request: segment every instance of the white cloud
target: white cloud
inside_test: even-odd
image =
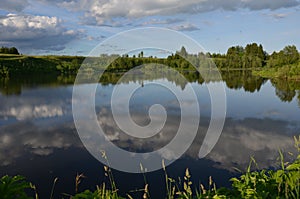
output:
[[[215,167],[220,167],[234,172],[234,166],[242,169],[247,167],[251,156],[255,158],[259,164],[259,168],[267,168],[277,163],[278,151],[280,148],[284,153],[291,152],[295,152],[293,141],[293,137],[299,130],[299,125],[282,121],[267,119],[249,119],[239,121],[228,119],[227,123],[217,144],[212,151],[206,158],[211,160],[216,163]],[[134,151],[142,150],[143,151],[151,151],[156,150],[164,146],[172,140],[177,131],[178,127],[177,119],[173,118],[173,115],[168,115],[169,122],[161,132],[150,138],[143,140],[131,137],[123,133],[116,125],[112,116],[101,109],[99,115],[102,115],[98,118],[101,126],[106,134],[107,137],[117,145],[125,149],[130,149]],[[198,159],[198,153],[203,141],[203,136],[207,130],[207,126],[201,125],[199,128],[199,132],[193,144],[185,155],[193,158]],[[164,150],[161,154],[164,158],[170,160],[176,157],[172,152],[173,151]],[[132,114],[132,119],[140,125],[141,121],[146,118],[141,115]],[[202,124],[208,124],[209,122],[208,118],[202,118]],[[252,125],[254,124],[261,124],[258,126]],[[97,140],[92,138],[91,140]],[[287,158],[291,158],[289,155]]]
[[[63,111],[61,107],[60,106],[48,105],[33,106],[33,107],[29,105],[24,105],[26,106],[17,107],[19,108],[12,107],[8,112],[4,113],[6,116],[14,117],[18,120],[23,120],[35,118],[39,118],[56,117],[61,116],[63,115]]]
[[[79,33],[73,30],[67,30],[63,27],[59,18],[55,17],[26,15],[8,14],[8,15],[0,19],[0,43],[9,43],[18,47],[35,49],[60,50],[64,49],[64,45],[76,38]]]
[[[149,16],[171,16],[179,14],[193,14],[206,12],[219,9],[226,10],[248,9],[251,10],[261,10],[265,9],[274,10],[282,8],[295,7],[300,5],[299,0],[236,0],[187,0],[183,1],[179,0],[151,0],[153,1],[145,0],[60,0],[31,0],[30,2],[33,7],[35,2],[42,3],[45,5],[49,4],[64,8],[74,12],[84,12],[83,20],[81,21],[85,24],[94,25],[107,25],[114,24],[111,26],[117,26],[128,25],[126,24],[120,23],[120,19],[128,19],[139,18]],[[30,4],[25,0],[2,0],[0,10],[13,11],[20,11]],[[156,20],[148,22],[151,24],[161,23],[166,24],[172,23],[172,20],[154,21]],[[279,14],[275,14],[274,17],[283,17]]]
[[[293,152],[296,150],[293,143],[293,136],[300,130],[297,126],[280,121],[272,120],[245,119],[246,120],[238,122],[236,121],[231,124],[228,123],[225,127],[218,143],[207,157],[215,162],[219,163],[218,166],[226,169],[233,170],[237,167],[241,169],[247,168],[251,156],[253,156],[258,163],[259,168],[267,168],[276,163],[278,163],[277,159],[279,155],[278,150],[282,150],[284,153]],[[291,130],[288,129],[289,124],[295,128]],[[252,125],[257,122],[261,124],[259,126]],[[289,160],[292,156],[286,156]]]
[[[100,0],[102,1],[94,0],[90,1],[84,0],[71,0],[62,2],[56,4],[73,11],[84,11],[86,18],[92,19],[99,25],[111,23],[117,19],[124,18],[137,18],[149,16],[169,16],[186,13],[188,14],[201,13],[219,9],[228,10],[244,9],[257,10],[267,9],[274,10],[281,8],[294,7],[300,4],[298,0],[267,0],[263,1],[259,0],[230,0],[226,1],[220,0],[188,0],[184,1],[176,0],[154,0],[150,1],[146,0]]]
[[[10,164],[18,160],[18,158],[23,157],[28,154],[32,154],[42,156],[46,156],[51,154],[57,149],[73,147],[82,147],[82,146],[74,131],[74,127],[70,124],[65,124],[57,126],[49,127],[41,126],[43,127],[36,126],[32,123],[28,122],[21,122],[15,124],[3,126],[0,127],[0,166],[5,166]]]
[[[253,155],[259,164],[260,168],[265,168],[276,163],[278,155],[278,149],[282,149],[285,152],[295,152],[292,136],[300,131],[298,123],[290,123],[278,120],[264,119],[247,119],[238,121],[228,119],[220,139],[212,151],[206,158],[216,162],[216,166],[229,170],[233,170],[233,167],[246,168],[249,163],[249,158]],[[76,131],[72,122],[64,122],[54,125],[49,124],[48,126],[41,125],[37,126],[30,122],[26,121],[13,124],[8,124],[0,127],[0,165],[8,165],[16,161],[19,157],[23,157],[28,152],[35,155],[48,155],[54,152],[56,149],[74,147],[82,147],[81,143],[76,136]],[[101,109],[98,115],[99,122],[109,140],[113,142],[120,147],[134,151],[151,151],[159,149],[169,143],[174,137],[178,128],[178,119],[172,115],[168,115],[169,120],[162,132],[150,138],[143,140],[128,136],[117,127],[111,114],[104,109]],[[199,132],[193,144],[185,155],[192,158],[198,159],[198,153],[207,129],[207,125],[209,122],[209,118],[201,118],[202,124],[199,128]],[[139,124],[144,122],[141,120],[147,120],[143,115],[133,114],[133,120]],[[160,154],[167,159],[171,159],[175,157],[173,152],[165,150]],[[99,146],[97,138],[91,137],[91,146],[95,146],[97,151]]]

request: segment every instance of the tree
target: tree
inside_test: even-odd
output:
[[[285,58],[285,63],[288,64],[293,64],[297,62],[298,62],[299,58],[299,53],[295,45],[292,46],[288,45],[290,46],[286,46],[282,51]]]
[[[291,64],[294,64],[298,62],[299,60],[299,53],[295,45],[291,46],[288,46],[284,47],[284,49],[279,52],[273,52],[268,61],[268,67],[279,67]]]
[[[244,53],[244,48],[241,46],[233,46],[235,47],[230,47],[227,52],[226,57],[227,63],[227,67],[234,68],[238,68],[242,67],[242,57]]]
[[[262,45],[259,45],[259,46],[255,43],[251,43],[253,44],[248,44],[245,49],[245,52],[243,56],[243,68],[252,68],[261,67],[264,65],[265,59],[265,53],[263,49]]]
[[[0,49],[0,53],[3,54],[14,54],[19,55],[19,53],[16,47],[10,47],[12,48],[4,47],[2,46]]]
[[[19,53],[17,49],[18,48],[13,47],[9,49],[9,54],[15,54],[19,55]]]
[[[184,46],[182,46],[180,51],[181,52],[177,53],[183,57],[187,57],[188,54]]]

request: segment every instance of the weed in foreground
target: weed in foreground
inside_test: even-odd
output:
[[[300,198],[300,137],[294,137],[296,147],[298,151],[295,161],[290,163],[284,161],[283,153],[279,151],[280,168],[277,170],[269,170],[251,171],[254,164],[257,169],[257,164],[254,158],[252,158],[244,174],[239,177],[231,179],[232,184],[231,188],[217,188],[211,176],[209,179],[209,185],[206,189],[201,183],[199,188],[193,189],[192,184],[190,171],[186,169],[183,180],[179,179],[176,181],[168,176],[164,161],[162,163],[163,170],[165,175],[166,199],[193,199],[212,198],[216,199],[231,198],[284,198],[288,199],[293,198],[297,199]],[[35,186],[25,180],[25,178],[21,176],[17,176],[11,177],[6,175],[0,178],[0,196],[4,199],[34,199],[32,198],[38,199]],[[75,195],[66,195],[71,199],[125,199],[118,195],[118,191],[110,167],[105,166],[104,168],[105,174],[109,179],[110,184],[109,189],[104,182],[101,186],[97,186],[95,191],[87,190],[77,194],[80,182],[84,175],[82,174],[76,176],[75,183]],[[145,182],[145,186],[143,189],[137,190],[143,193],[143,199],[150,199],[149,187],[144,174]],[[57,177],[54,181],[50,199],[53,198],[54,187],[57,180]],[[31,197],[27,195],[29,190],[33,191],[35,196]],[[126,198],[133,199],[133,197],[128,193]],[[102,153],[103,157],[107,159],[105,153]],[[144,168],[141,166],[142,172]]]

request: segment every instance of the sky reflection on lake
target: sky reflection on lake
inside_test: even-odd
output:
[[[22,88],[22,92],[17,95],[8,95],[0,94],[0,175],[9,174],[23,174],[36,183],[41,183],[44,187],[39,191],[47,196],[54,176],[61,178],[64,183],[67,177],[73,176],[78,172],[83,172],[90,178],[83,187],[94,187],[94,183],[101,181],[92,177],[94,172],[101,173],[99,178],[104,177],[101,166],[86,150],[78,137],[73,121],[71,108],[72,86],[68,85],[52,87],[42,85]],[[271,81],[267,81],[254,92],[246,92],[243,87],[236,89],[226,87],[227,97],[227,114],[224,128],[221,136],[217,144],[208,156],[204,159],[198,160],[198,153],[209,123],[210,113],[210,100],[206,86],[195,82],[191,83],[196,93],[199,102],[201,115],[198,133],[192,145],[182,158],[169,167],[171,174],[182,175],[181,171],[185,168],[190,168],[195,177],[203,178],[208,175],[220,175],[215,177],[216,181],[221,185],[225,185],[229,177],[234,175],[234,167],[244,169],[248,165],[250,157],[254,156],[260,168],[266,168],[276,165],[279,148],[286,153],[295,151],[293,147],[293,135],[299,135],[300,129],[300,112],[296,96],[289,102],[283,102],[276,94],[276,89]],[[109,139],[118,146],[129,151],[139,152],[152,151],[160,148],[169,142],[175,135],[180,118],[180,108],[175,97],[164,89],[154,85],[143,86],[137,82],[123,83],[128,86],[135,84],[141,85],[129,103],[132,118],[138,125],[145,125],[149,123],[148,110],[152,104],[159,103],[166,108],[168,115],[166,124],[160,133],[146,139],[133,138],[122,132],[115,123],[111,113],[110,104],[110,98],[114,85],[110,84],[103,85],[99,84],[96,95],[96,111],[99,122]],[[116,176],[131,177],[136,180],[130,186],[120,179],[118,183],[123,192],[136,188],[140,179],[132,174],[126,174],[116,171]],[[149,182],[158,180],[160,170],[149,175]],[[225,82],[211,82],[207,84],[225,84]],[[72,192],[72,184],[66,189]],[[62,183],[57,189],[63,191]],[[149,84],[158,80],[148,80]],[[165,158],[172,158],[172,156],[165,156]],[[156,187],[160,183],[151,185]],[[287,159],[292,158],[288,154]],[[158,81],[169,81],[164,79]]]

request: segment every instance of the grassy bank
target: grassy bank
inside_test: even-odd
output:
[[[167,171],[163,163],[163,168],[165,172],[165,184],[167,193],[165,198],[168,199],[178,198],[183,199],[218,198],[300,198],[300,135],[297,139],[295,136],[295,146],[298,150],[294,162],[285,162],[282,153],[279,151],[280,164],[280,168],[276,170],[271,170],[251,171],[256,164],[255,160],[252,159],[246,171],[239,177],[231,179],[232,184],[231,188],[217,188],[211,177],[208,180],[208,188],[202,185],[198,188],[194,189],[189,170],[187,169],[182,180],[177,181],[168,177]],[[24,177],[20,176],[16,176],[12,177],[8,176],[3,176],[0,180],[0,195],[2,199],[15,198],[25,199],[34,198],[38,199],[38,194],[34,185],[26,181]],[[72,195],[63,194],[61,198],[86,199],[120,199],[125,198],[118,195],[118,190],[113,180],[112,171],[107,167],[103,167],[110,180],[109,188],[104,184],[97,186],[95,191],[87,190],[83,192]],[[151,198],[151,194],[149,192],[148,184],[145,184],[144,189],[139,190],[142,194],[144,199]],[[77,193],[77,190],[83,175],[77,175],[75,182],[75,189]],[[52,199],[52,195],[55,190],[55,179],[51,194],[49,197]],[[125,197],[131,199],[132,199],[129,192]]]
[[[295,80],[299,80],[300,82],[300,61],[299,63],[290,65],[286,65],[281,67],[272,68],[268,67],[266,67],[260,70],[255,70],[252,72],[254,76],[255,75],[260,76],[266,78],[274,79],[275,78],[282,79]]]
[[[195,71],[194,66],[201,66],[201,68],[208,70],[214,69],[214,64],[220,71],[225,71],[248,70],[253,71],[253,74],[260,77],[273,79],[276,78],[296,80],[300,80],[300,61],[297,61],[291,64],[282,63],[274,66],[270,64],[272,60],[268,60],[268,64],[259,66],[247,63],[234,63],[230,62],[230,57],[224,58],[213,57],[212,59],[208,59],[203,55],[191,55],[187,54],[186,57],[189,61],[188,61],[176,54],[175,55],[171,55],[166,58],[146,57],[129,57],[126,55],[121,56],[115,55],[102,55],[98,57],[88,58],[88,62],[84,63],[86,72],[91,72],[104,69],[109,64],[108,68],[106,70],[109,72],[124,72],[141,65],[145,64],[154,63],[166,65],[181,72],[186,71]],[[0,77],[7,77],[22,74],[30,74],[34,73],[38,74],[53,73],[66,75],[67,74],[76,74],[81,66],[86,57],[78,56],[56,56],[52,55],[40,56],[14,55],[8,54],[0,54]]]
[[[74,68],[78,69],[81,63],[84,59],[84,57],[74,56],[56,56],[52,55],[44,56],[36,56],[18,55],[4,54],[0,54],[0,76],[7,76],[17,74],[24,74],[39,73],[60,72],[60,70],[59,66],[63,64],[63,63],[67,63],[72,64],[72,68],[69,68],[71,72]]]
[[[261,76],[271,78],[285,78],[299,79],[300,73],[300,55],[295,45],[291,45],[285,46],[280,52],[274,52],[270,55],[265,52],[262,45],[253,43],[248,44],[244,47],[240,46],[233,46],[228,49],[226,54],[214,53],[209,53],[199,52],[195,54],[189,54],[183,46],[174,54],[172,54],[165,58],[149,57],[144,57],[143,50],[138,54],[131,57],[127,54],[121,55],[110,55],[102,54],[87,63],[88,72],[95,70],[103,69],[107,63],[111,63],[108,71],[127,71],[136,66],[149,63],[155,63],[167,65],[172,68],[180,70],[186,70],[193,69],[192,65],[206,69],[212,69],[215,65],[219,69],[225,70],[238,69],[259,69],[255,73]],[[69,73],[76,73],[81,65],[85,57],[77,56],[56,56],[52,55],[40,56],[33,56],[19,55],[18,49],[12,48],[8,48],[2,47],[2,52],[0,49],[0,77],[7,77],[12,74],[20,73],[45,72],[59,72],[64,74]],[[13,53],[11,54],[2,54],[4,53]],[[109,62],[114,59],[114,62]]]

